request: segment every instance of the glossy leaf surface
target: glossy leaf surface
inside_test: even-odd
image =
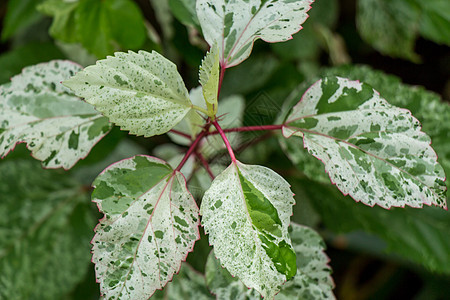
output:
[[[329,77],[316,83],[303,95],[302,99],[293,109],[287,120],[282,132],[286,138],[295,135],[303,137],[304,145],[310,153],[323,162],[332,182],[345,194],[349,194],[356,200],[371,206],[376,204],[386,208],[393,206],[405,206],[420,207],[424,204],[446,208],[444,174],[442,167],[437,163],[437,157],[430,145],[430,138],[420,130],[420,124],[409,111],[392,106],[367,84],[336,77]]]
[[[143,51],[136,53],[131,51],[127,53],[116,52],[114,56],[103,60],[97,61],[96,65],[90,66],[63,83],[74,91],[77,95],[83,98],[124,130],[129,130],[131,134],[142,135],[146,137],[165,133],[175,126],[191,109],[191,103],[184,83],[174,64],[156,52],[151,53]]]
[[[181,263],[192,249],[195,242],[198,238],[198,209],[194,200],[186,188],[185,178],[178,172],[173,172],[169,165],[158,159],[146,156],[136,156],[111,165],[94,180],[95,189],[92,196],[93,200],[105,215],[96,228],[96,234],[93,240],[93,261],[96,265],[96,275],[103,292],[108,299],[148,299],[158,289],[162,289],[180,269]]]
[[[0,86],[0,156],[4,157],[13,149],[17,143],[25,142],[35,158],[42,161],[43,166],[49,168],[55,168],[62,167],[68,170],[80,159],[85,157],[96,143],[109,131],[111,126],[106,118],[102,116],[90,105],[82,101],[69,90],[60,84],[61,81],[70,77],[80,70],[79,65],[66,61],[53,61],[49,63],[45,63],[25,68],[22,73],[12,78],[11,84]]]
[[[279,42],[291,39],[293,34],[299,31],[307,17],[307,13],[313,0],[270,0],[266,1],[256,0],[243,1],[237,0],[197,0],[197,15],[205,38],[210,46],[217,43],[220,49],[220,62],[223,67],[231,67],[237,65],[247,58],[250,54],[255,40],[259,38],[267,42]]]
[[[214,180],[210,188],[205,192],[201,207],[202,223],[217,256],[223,265],[233,276],[237,276],[250,288],[254,288],[265,297],[271,298],[278,292],[282,284],[296,274],[297,270],[294,251],[287,230],[294,200],[288,183],[280,176],[268,168],[252,165],[246,165],[238,161],[234,162]]]

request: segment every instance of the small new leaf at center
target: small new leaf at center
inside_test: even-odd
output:
[[[216,44],[214,44],[204,58],[200,67],[199,74],[199,83],[202,85],[204,98],[205,100],[208,112],[207,115],[213,118],[217,112],[218,106],[218,95],[220,70],[219,59],[219,53],[218,48]]]

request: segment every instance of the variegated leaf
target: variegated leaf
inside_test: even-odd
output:
[[[202,201],[201,212],[203,225],[217,257],[233,276],[238,276],[248,288],[254,288],[264,296],[270,299],[278,292],[282,284],[296,274],[296,257],[287,231],[294,201],[289,184],[280,176],[268,168],[252,165],[245,165],[236,160],[214,180],[210,188],[206,191]]]
[[[42,161],[43,166],[49,168],[55,168],[62,167],[68,170],[80,159],[85,157],[96,143],[109,131],[111,127],[107,119],[94,110],[92,106],[82,101],[69,90],[59,83],[72,76],[81,69],[78,65],[68,61],[52,61],[50,62],[28,67],[24,69],[22,73],[12,78],[10,84],[0,86],[0,156],[4,157],[13,149],[17,143],[25,142],[35,158]]]
[[[349,194],[356,200],[371,206],[376,204],[385,208],[400,206],[422,207],[423,204],[440,206],[446,209],[444,175],[442,167],[438,164],[436,155],[430,144],[430,138],[420,130],[420,125],[417,119],[413,117],[409,111],[392,106],[367,84],[336,77],[330,77],[319,81],[310,87],[288,117],[283,130],[284,137],[295,135],[303,137],[304,146],[310,153],[323,162],[332,182],[345,194]]]
[[[334,283],[330,275],[332,269],[327,265],[329,259],[324,252],[325,244],[320,236],[311,228],[293,223],[289,229],[291,239],[297,258],[297,274],[283,285],[280,292],[275,297],[276,300],[305,299],[317,300],[328,299],[335,299],[332,291]],[[231,276],[227,270],[221,267],[219,260],[214,257],[213,251],[211,251],[206,264],[206,277],[208,288],[216,295],[218,300],[232,300],[236,299],[249,300],[255,300],[260,299],[260,295],[253,289],[249,289],[237,278]]]
[[[285,283],[280,293],[274,298],[278,300],[303,299],[315,299],[319,300],[326,299],[336,299],[331,290],[334,288],[334,283],[331,277],[331,269],[328,265],[329,259],[324,252],[325,248],[325,244],[319,234],[310,228],[305,226],[292,223],[289,231],[292,242],[297,258],[297,273],[293,279]]]
[[[219,75],[220,71],[219,60],[219,52],[218,48],[216,44],[214,44],[204,58],[200,67],[199,74],[199,82],[202,86],[203,94],[206,104],[208,112],[210,117],[214,117],[217,112],[218,106],[218,99]]]
[[[260,294],[254,289],[248,289],[237,277],[233,277],[226,269],[222,267],[219,260],[215,258],[213,249],[208,256],[205,268],[205,272],[206,282],[209,289],[216,297],[217,300],[260,300],[261,298]]]
[[[181,173],[173,171],[167,163],[149,156],[135,156],[112,165],[100,174],[94,182],[95,189],[92,196],[93,200],[105,215],[96,228],[96,234],[93,240],[93,261],[96,265],[96,275],[102,291],[108,299],[148,299],[156,290],[164,287],[180,269],[181,263],[192,249],[195,242],[199,237],[198,228],[198,208],[193,198],[186,188],[186,181]]]
[[[218,44],[220,49],[220,65],[227,68],[237,65],[247,58],[250,54],[255,40],[259,38],[267,42],[281,42],[291,39],[293,34],[301,30],[301,26],[308,17],[307,13],[313,0],[250,0],[246,1],[236,0],[197,0],[196,10],[204,36],[209,45]]]
[[[151,300],[178,300],[182,299],[205,300],[210,300],[215,299],[209,292],[206,286],[205,279],[203,275],[199,273],[186,263],[183,263],[179,273],[175,275],[172,281],[168,283],[162,291],[158,291],[152,296]]]
[[[103,60],[97,61],[96,65],[89,66],[62,84],[74,90],[77,95],[83,98],[124,130],[129,130],[131,134],[142,135],[146,137],[165,133],[175,126],[191,109],[192,104],[189,99],[188,93],[183,81],[174,64],[156,52],[149,53],[141,50],[137,53],[130,51],[128,53],[116,52],[114,56],[110,56]]]

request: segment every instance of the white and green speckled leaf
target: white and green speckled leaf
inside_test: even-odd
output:
[[[190,266],[186,263],[183,263],[179,273],[175,275],[172,281],[168,283],[162,291],[158,291],[152,296],[151,300],[178,300],[183,299],[206,300],[210,300],[215,299],[208,290],[206,286],[205,277],[200,273],[195,270]]]
[[[214,44],[203,60],[199,70],[199,83],[201,84],[204,98],[206,103],[207,109],[210,117],[213,117],[217,113],[218,105],[218,99],[219,75],[220,71],[219,58],[219,51],[217,45],[218,44]]]
[[[296,274],[296,257],[289,238],[288,229],[294,199],[288,183],[280,176],[271,170],[261,166],[243,164],[236,160],[228,168],[215,178],[211,186],[205,193],[201,206],[202,224],[209,235],[209,242],[213,245],[215,254],[225,268],[234,276],[238,276],[247,287],[254,288],[264,296],[270,299],[280,290],[282,284]]]
[[[292,39],[292,35],[301,30],[301,26],[308,17],[307,13],[313,0],[250,0],[246,1],[236,0],[197,0],[197,15],[206,41],[211,45],[217,43],[220,49],[220,65],[227,68],[237,65],[247,58],[250,54],[255,40],[259,38],[270,43],[286,41]]]
[[[297,274],[283,285],[280,292],[275,297],[276,300],[302,299],[309,300],[335,299],[332,290],[334,287],[334,283],[331,277],[331,269],[328,265],[329,259],[324,252],[325,244],[319,234],[310,228],[305,226],[292,223],[289,232],[291,239],[297,258]],[[253,289],[249,289],[236,277],[232,277],[227,270],[221,267],[219,260],[214,257],[213,251],[211,251],[206,264],[206,279],[208,287],[217,297],[220,300],[232,300],[236,299],[247,300],[255,300],[260,299],[260,295]]]
[[[165,133],[175,126],[191,109],[191,104],[188,93],[183,81],[174,64],[155,51],[151,53],[143,51],[136,53],[129,51],[128,53],[116,52],[114,56],[110,56],[103,60],[99,60],[96,64],[88,67],[63,83],[65,85],[75,91],[77,95],[84,98],[113,122],[132,134],[141,135],[147,137]]]
[[[331,269],[328,265],[329,259],[324,252],[325,248],[325,244],[319,234],[310,228],[305,226],[292,223],[289,231],[291,239],[297,258],[297,273],[292,280],[286,282],[279,294],[274,298],[278,300],[303,299],[311,300],[336,299],[332,292],[334,284],[331,274]]]
[[[91,105],[84,102],[59,83],[72,76],[82,68],[69,61],[56,61],[40,64],[25,68],[22,73],[12,78],[9,84],[0,86],[0,156],[4,157],[13,149],[17,143],[25,142],[35,158],[42,161],[43,166],[49,168],[55,168],[62,167],[69,170],[77,161],[87,156],[92,147],[109,132],[111,126],[106,118],[100,115]]]
[[[400,206],[422,207],[423,204],[440,206],[446,209],[444,175],[442,167],[438,164],[436,154],[430,145],[430,138],[422,132],[418,120],[407,110],[392,106],[367,84],[338,77],[329,77],[319,81],[309,88],[287,118],[283,131],[285,138],[294,135],[303,137],[304,146],[314,156],[323,162],[332,182],[345,194],[349,194],[356,200],[371,206],[376,204],[385,208]]]
[[[222,267],[219,260],[215,258],[213,249],[208,256],[205,268],[206,283],[209,290],[215,295],[217,300],[260,300],[261,298],[260,294],[254,289],[247,288],[237,277],[233,277],[226,269]]]
[[[93,184],[95,189],[92,195],[93,200],[105,215],[96,228],[96,234],[93,240],[93,261],[96,265],[96,275],[103,293],[107,299],[148,299],[158,289],[162,289],[180,269],[181,263],[192,249],[195,242],[199,237],[198,228],[198,208],[193,198],[186,188],[186,181],[181,173],[173,171],[167,163],[149,156],[135,156],[112,165],[99,175]]]

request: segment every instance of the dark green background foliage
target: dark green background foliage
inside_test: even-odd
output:
[[[392,104],[409,109],[422,122],[423,130],[431,136],[433,145],[446,172],[450,175],[450,107],[447,101],[450,97],[450,1],[388,0],[316,0],[302,31],[291,41],[272,45],[258,41],[250,58],[240,65],[227,70],[221,96],[240,94],[247,100],[243,125],[271,124],[281,121],[309,85],[322,75],[331,74],[363,81],[371,85]],[[444,210],[427,207],[423,209],[397,208],[389,210],[368,207],[342,195],[329,181],[322,164],[306,154],[304,149],[271,133],[246,133],[242,143],[236,149],[237,156],[242,162],[269,166],[282,175],[292,184],[296,197],[293,221],[314,227],[325,238],[337,287],[334,294],[340,299],[444,299],[450,283],[450,214]],[[96,207],[90,203],[90,185],[96,175],[112,162],[137,154],[153,154],[156,146],[170,141],[167,135],[146,139],[128,136],[116,128],[91,151],[89,156],[69,171],[42,169],[22,144],[0,164],[0,299],[98,299],[99,293],[94,277],[89,250],[94,227],[99,216]],[[189,89],[197,85],[198,66],[208,46],[202,38],[192,0],[81,0],[67,3],[62,0],[9,0],[0,2],[1,37],[0,48],[0,85],[26,66],[55,59],[68,59],[85,66],[116,51],[139,50],[156,50],[176,63]],[[196,270],[203,271],[209,249],[206,237],[202,235],[188,261]],[[194,195],[201,195],[208,184],[199,184],[205,173],[191,181],[190,188]],[[212,163],[223,164],[227,158],[219,153],[211,158]],[[185,149],[181,146],[174,151],[174,155]]]

